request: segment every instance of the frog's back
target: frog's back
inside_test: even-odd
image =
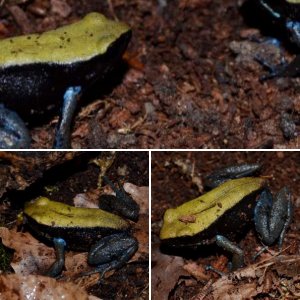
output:
[[[55,64],[71,64],[75,62],[86,61],[98,55],[104,54],[113,43],[121,36],[131,30],[125,23],[109,20],[99,13],[90,13],[81,20],[75,23],[53,30],[39,34],[33,34],[4,39],[0,43],[1,50],[0,63],[1,68],[40,63]]]
[[[0,42],[1,53],[0,58],[0,102],[22,114],[35,109],[40,110],[51,104],[62,102],[62,97],[66,89],[71,86],[80,86],[84,87],[107,73],[120,58],[127,46],[131,34],[130,29],[126,24],[109,20],[99,13],[91,13],[80,21],[42,34],[34,34],[5,39]]]

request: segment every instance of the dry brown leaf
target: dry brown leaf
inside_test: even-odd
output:
[[[210,276],[206,274],[205,269],[206,268],[202,265],[199,265],[195,262],[192,261],[186,264],[185,264],[183,268],[190,274],[196,278],[200,280],[209,280]]]
[[[11,265],[15,272],[22,275],[37,274],[47,270],[50,265],[54,262],[55,256],[54,249],[46,246],[34,238],[29,233],[17,232],[13,230],[10,230],[4,227],[0,227],[0,236],[2,239],[3,244],[7,247],[15,250],[12,261]]]
[[[152,273],[151,282],[152,298],[155,300],[167,300],[170,293],[173,289],[177,283],[179,278],[184,275],[188,275],[186,271],[183,269],[184,261],[182,257],[171,256],[162,254],[159,249],[159,247],[152,247],[152,264],[155,266],[152,268],[151,275]]]
[[[299,256],[289,256],[279,255],[258,263],[251,265],[243,269],[234,272],[220,278],[212,285],[213,295],[214,299],[251,299],[261,293],[266,294],[281,294],[280,298],[288,298],[295,299],[294,295],[300,295],[300,287],[296,288],[296,282],[299,281],[299,272],[300,260]],[[277,275],[284,275],[285,282],[283,284],[283,278]],[[290,277],[289,279],[285,277]]]
[[[22,299],[33,300],[37,299],[42,300],[47,300],[49,299],[54,300],[58,299],[71,300],[75,299],[80,300],[95,300],[100,298],[92,297],[94,298],[90,298],[86,292],[77,286],[71,283],[67,282],[59,282],[52,278],[48,277],[32,275],[25,276],[14,274],[9,275],[0,275],[0,298],[3,299],[17,300]]]
[[[133,256],[132,260],[138,260],[139,257],[144,256],[148,256],[149,250],[149,216],[144,214],[139,216],[139,220],[138,221],[134,226],[134,235],[137,239],[138,240],[139,246],[137,253]]]
[[[123,187],[126,192],[131,195],[133,199],[137,202],[140,207],[140,213],[143,214],[148,214],[149,210],[149,187],[144,186],[140,187],[135,185],[131,183],[125,183]]]
[[[2,239],[3,244],[9,248],[14,249],[14,253],[11,265],[15,272],[22,275],[37,274],[42,274],[49,269],[49,268],[55,260],[55,252],[53,247],[49,247],[35,239],[29,232],[22,233],[22,232],[11,231],[4,227],[0,227],[0,236]],[[74,254],[74,252],[67,251],[65,257],[65,270],[64,275],[72,277],[78,275],[84,271],[89,271],[90,267],[87,263],[87,253],[78,253]]]

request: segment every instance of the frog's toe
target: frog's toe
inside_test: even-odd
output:
[[[6,108],[2,105],[0,105],[0,149],[11,149],[30,148],[30,136],[28,131],[24,123],[18,114]]]

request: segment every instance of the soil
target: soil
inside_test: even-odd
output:
[[[167,254],[175,260],[176,251],[172,256],[171,251],[163,254],[160,250],[159,232],[162,225],[163,214],[167,208],[175,207],[200,195],[205,192],[203,178],[217,169],[227,166],[240,163],[259,163],[263,165],[260,174],[268,179],[268,185],[273,194],[277,193],[282,186],[288,186],[291,190],[294,209],[293,221],[289,227],[283,246],[283,254],[290,256],[295,255],[299,258],[299,230],[298,225],[300,217],[299,201],[300,193],[300,156],[298,152],[185,152],[152,152],[152,244],[152,267],[161,279],[159,264],[167,259]],[[227,253],[213,245],[207,250],[200,247],[196,249],[186,248],[180,252],[184,258],[183,262],[179,261],[172,271],[174,274],[181,273],[180,277],[167,292],[162,290],[157,299],[191,299],[195,295],[195,299],[226,299],[224,298],[215,298],[210,294],[211,290],[207,291],[206,298],[204,293],[206,284],[216,281],[218,277],[212,272],[205,272],[205,266],[211,264],[223,271],[228,272],[227,263],[230,258]],[[257,261],[253,262],[252,257],[262,245],[255,231],[253,224],[249,224],[249,229],[240,241],[235,241],[245,252],[245,265],[250,267],[267,256],[259,257]],[[268,287],[260,289],[263,278],[260,282],[255,283],[255,289],[260,292],[256,299],[265,299],[269,292]],[[278,246],[274,244],[271,248],[272,253],[278,255]],[[187,266],[195,263],[197,271],[192,272]],[[239,282],[240,278],[236,278],[236,288],[245,283]],[[275,273],[275,277],[279,282],[284,278]],[[156,286],[151,290],[155,295]],[[152,280],[157,276],[152,272]],[[166,272],[164,266],[162,272]]]
[[[293,51],[283,45],[278,48],[261,43],[267,33],[261,33],[252,21],[258,18],[256,10],[248,10],[246,16],[241,8],[242,1],[226,0],[192,0],[157,1],[93,0],[88,1],[62,0],[11,1],[7,0],[2,7],[1,14],[0,33],[3,38],[29,32],[41,32],[79,19],[90,11],[98,11],[111,18],[116,18],[129,24],[133,32],[133,36],[125,56],[126,63],[120,64],[105,82],[101,82],[82,97],[80,110],[77,114],[72,132],[72,148],[299,148],[299,79],[279,78],[260,82],[259,79],[268,72],[256,61],[257,55],[272,64],[280,62],[279,49],[289,60],[294,55]],[[30,122],[31,134],[33,139],[32,148],[48,148],[52,146],[55,127],[58,120],[57,111],[36,123]]]

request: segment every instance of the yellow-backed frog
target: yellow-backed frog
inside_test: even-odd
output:
[[[70,128],[80,95],[95,81],[104,77],[112,70],[121,57],[127,46],[131,36],[131,30],[126,24],[110,20],[98,13],[90,13],[78,22],[50,31],[39,34],[32,34],[0,40],[0,47],[1,51],[0,60],[0,148],[30,148],[30,137],[25,125],[21,118],[27,118],[34,114],[45,113],[55,106],[62,106],[62,110],[57,128],[54,146],[58,148],[70,148]]]
[[[130,225],[128,221],[117,215],[110,212],[95,208],[80,208],[71,206],[58,202],[50,200],[44,197],[39,198],[25,204],[24,210],[19,217],[21,222],[28,226],[39,238],[53,242],[56,250],[56,261],[45,274],[54,277],[60,274],[64,266],[64,255],[65,247],[72,250],[79,251],[89,251],[88,262],[91,265],[96,265],[95,269],[90,272],[81,275],[87,275],[99,272],[102,276],[109,270],[119,268],[127,262],[138,249],[138,242],[130,233]],[[138,219],[139,208],[136,202],[122,191],[111,201],[121,204],[119,210],[116,203],[113,206],[115,211],[124,212],[124,207],[127,206],[129,218],[136,220]],[[106,182],[111,185],[111,182],[106,179]]]
[[[209,178],[209,186],[214,186],[214,179],[223,183],[201,196],[197,198],[184,203],[176,208],[167,209],[164,215],[160,236],[163,247],[167,247],[171,250],[178,247],[194,247],[215,243],[233,254],[232,265],[232,270],[242,266],[244,258],[243,251],[236,245],[230,241],[243,233],[246,225],[254,219],[255,226],[263,243],[270,245],[278,240],[280,247],[283,241],[284,235],[291,221],[292,215],[292,210],[291,195],[287,187],[279,191],[274,200],[271,193],[265,187],[265,179],[258,177],[246,177],[238,178],[244,175],[250,175],[258,171],[261,165],[255,164],[244,164],[237,166],[232,166],[213,173]],[[224,176],[228,181],[223,182]],[[257,203],[254,199],[258,197]],[[236,179],[229,179],[232,177]]]

